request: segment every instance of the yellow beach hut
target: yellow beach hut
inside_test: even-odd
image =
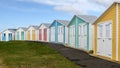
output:
[[[116,2],[114,2],[101,16],[97,19],[93,25],[94,25],[94,55],[99,55],[105,57],[107,57],[111,59],[116,61],[120,61],[120,3]]]
[[[39,26],[36,26],[32,25],[28,27],[26,31],[26,40],[35,41],[39,40],[38,39],[38,30]]]

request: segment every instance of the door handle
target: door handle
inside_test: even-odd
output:
[[[104,43],[104,40],[103,41]]]

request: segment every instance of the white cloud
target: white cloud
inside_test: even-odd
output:
[[[90,0],[93,2],[99,4],[103,6],[108,6],[114,2],[116,0]]]
[[[90,11],[94,12],[99,13],[103,12],[108,6],[112,4],[114,0],[18,0],[21,1],[32,2],[45,4],[53,6],[54,9],[58,11],[62,11],[74,14],[89,14]],[[118,1],[120,0],[116,0]]]

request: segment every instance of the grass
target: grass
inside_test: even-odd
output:
[[[56,51],[55,50],[50,48],[44,44],[40,43],[26,42],[16,41],[12,41],[10,42],[0,42],[0,64],[5,65],[7,65],[6,68],[80,68],[80,67],[76,65],[62,56]]]

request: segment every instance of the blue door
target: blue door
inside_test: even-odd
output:
[[[2,41],[6,41],[6,34],[4,34],[6,33],[2,34]]]
[[[11,41],[12,39],[12,33],[9,33],[8,36],[8,41]]]

